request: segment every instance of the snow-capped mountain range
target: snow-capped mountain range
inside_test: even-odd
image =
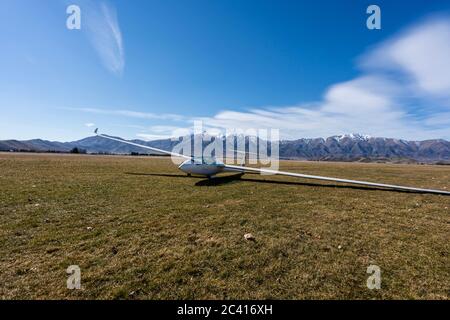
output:
[[[280,157],[292,159],[342,161],[402,161],[435,163],[436,162],[450,162],[450,141],[439,139],[420,141],[410,141],[399,139],[375,137],[354,133],[321,138],[289,140],[280,141],[279,148]],[[36,139],[24,141],[10,140],[0,141],[0,151],[70,152],[74,148],[78,148],[90,153],[107,153],[116,154],[147,153],[147,150],[94,136],[76,141],[68,142],[59,142]],[[178,142],[170,139],[151,141],[133,140],[134,142],[167,150],[171,150]],[[248,145],[256,142],[255,138],[247,138],[245,143],[248,151]]]

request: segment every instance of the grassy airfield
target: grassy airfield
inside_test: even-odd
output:
[[[285,177],[245,175],[240,179],[229,177],[209,181],[202,178],[188,178],[167,158],[97,156],[4,154],[0,155],[0,298],[5,299],[260,299],[448,299],[450,294],[450,197],[446,196],[388,191]],[[450,166],[390,165],[384,164],[303,162],[288,161],[281,164],[282,170],[438,189],[450,188]],[[373,263],[381,268],[381,290],[370,290],[366,287],[367,267]],[[82,290],[68,290],[66,268],[70,265],[80,265]],[[251,232],[257,241],[246,241],[242,235]]]

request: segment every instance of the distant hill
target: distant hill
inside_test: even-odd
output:
[[[380,161],[423,162],[434,163],[432,162],[450,163],[450,141],[439,139],[420,141],[409,141],[398,139],[363,136],[359,134],[349,134],[324,138],[290,140],[280,141],[279,149],[280,157],[295,159],[331,161]],[[11,140],[0,141],[0,151],[70,152],[75,147],[85,150],[90,153],[129,154],[133,152],[138,153],[156,154],[156,152],[93,136],[78,141],[66,142],[49,141],[37,139],[23,141]],[[170,139],[152,141],[132,140],[134,142],[170,151],[178,142]],[[249,143],[255,143],[255,139],[246,139],[247,149]]]
[[[302,139],[291,141],[282,141],[280,144],[280,155],[284,157],[298,158],[312,160],[367,161],[381,160],[394,161],[406,160],[416,162],[425,162],[450,161],[450,142],[445,140],[439,139],[420,141],[408,141],[399,139],[389,138],[372,137],[355,134],[350,135],[345,135],[329,137],[325,139],[321,138],[313,139]]]
[[[34,139],[32,140],[19,141],[17,140],[4,140],[0,141],[0,151],[36,151],[43,152],[47,151],[60,152],[69,152],[73,148],[72,143],[65,143],[54,141],[50,141],[38,139]]]

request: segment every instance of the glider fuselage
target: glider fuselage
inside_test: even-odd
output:
[[[217,162],[215,161],[207,162],[200,160],[186,160],[178,167],[180,170],[188,174],[206,176],[210,177],[224,171],[225,168],[223,163]]]

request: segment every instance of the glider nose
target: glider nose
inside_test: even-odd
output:
[[[184,172],[188,172],[187,171],[188,164],[192,161],[191,160],[187,160],[185,161],[178,166],[178,170],[179,169]]]

